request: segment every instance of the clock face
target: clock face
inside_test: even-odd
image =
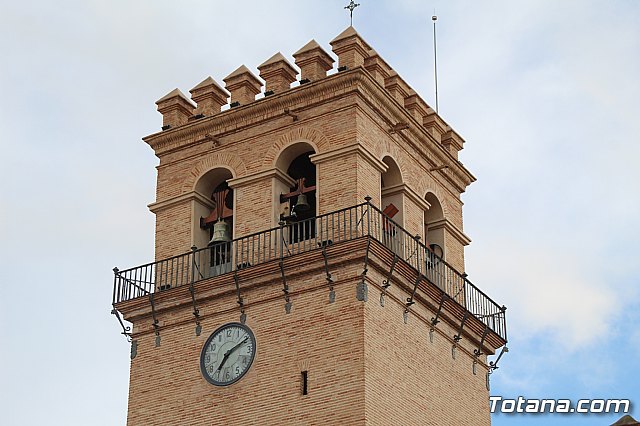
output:
[[[254,333],[246,326],[239,323],[228,323],[217,329],[207,340],[201,352],[200,365],[202,373],[206,380],[214,385],[225,386],[236,382],[248,371],[254,359],[256,350],[256,343]]]

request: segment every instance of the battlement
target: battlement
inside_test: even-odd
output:
[[[229,109],[251,104],[273,95],[301,89],[306,85],[327,78],[334,74],[358,68],[367,73],[403,108],[448,152],[456,159],[459,151],[463,149],[464,141],[374,49],[350,26],[330,42],[333,54],[338,57],[336,69],[334,58],[328,53],[313,39],[292,55],[294,60],[295,67],[279,51],[256,68],[259,72],[259,78],[243,64],[222,80],[226,83],[224,89],[210,76],[190,90],[191,101],[178,89],[173,90],[156,102],[159,111],[163,117],[163,131],[170,130],[206,117],[212,117]]]

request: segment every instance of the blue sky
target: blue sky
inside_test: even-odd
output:
[[[358,31],[428,103],[433,103],[432,12],[437,9],[440,113],[467,141],[460,158],[478,179],[464,195],[465,231],[474,241],[467,249],[467,270],[473,282],[508,308],[510,350],[492,378],[492,394],[507,397],[630,398],[640,407],[639,227],[640,207],[640,2],[636,1],[385,1],[361,0],[353,22]],[[313,37],[329,52],[329,41],[348,25],[347,1],[245,1],[239,10],[236,2],[144,0],[136,1],[0,2],[0,152],[0,424],[112,425],[125,423],[128,381],[129,347],[110,312],[112,268],[138,265],[153,259],[153,216],[145,206],[154,201],[156,157],[140,138],[159,129],[161,120],[153,102],[177,86],[185,92],[209,75],[218,81],[243,63],[253,70],[278,50],[288,57]],[[494,416],[493,425],[605,425],[615,422],[617,415]]]

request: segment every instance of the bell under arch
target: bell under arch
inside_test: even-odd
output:
[[[291,225],[290,241],[301,241],[315,236],[315,221],[309,220],[317,215],[317,192],[316,188],[317,178],[316,166],[311,160],[311,156],[316,153],[314,149],[308,142],[298,142],[283,150],[276,161],[276,168],[288,177],[287,181],[280,180],[277,186],[280,196],[281,213],[280,218]]]
[[[213,236],[216,223],[224,221],[228,226],[228,238],[232,239],[234,220],[233,214],[234,206],[234,196],[233,189],[230,188],[228,182],[233,176],[230,170],[222,167],[218,167],[208,171],[202,175],[195,184],[196,199],[194,211],[193,226],[193,242],[196,247],[201,248],[207,247],[211,241]]]

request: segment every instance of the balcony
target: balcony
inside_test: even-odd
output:
[[[386,254],[390,264],[402,264],[404,268],[417,274],[416,287],[421,282],[424,289],[438,299],[454,305],[457,310],[472,316],[506,344],[507,338],[505,308],[497,304],[470,281],[399,225],[369,202],[358,205],[319,216],[291,223],[283,223],[278,227],[201,249],[194,249],[190,252],[166,259],[124,270],[114,269],[113,305],[117,307],[120,303],[183,286],[191,286],[201,281],[226,274],[236,273],[240,270],[270,263],[276,264],[286,258],[359,239],[367,240],[367,248],[372,241]]]

